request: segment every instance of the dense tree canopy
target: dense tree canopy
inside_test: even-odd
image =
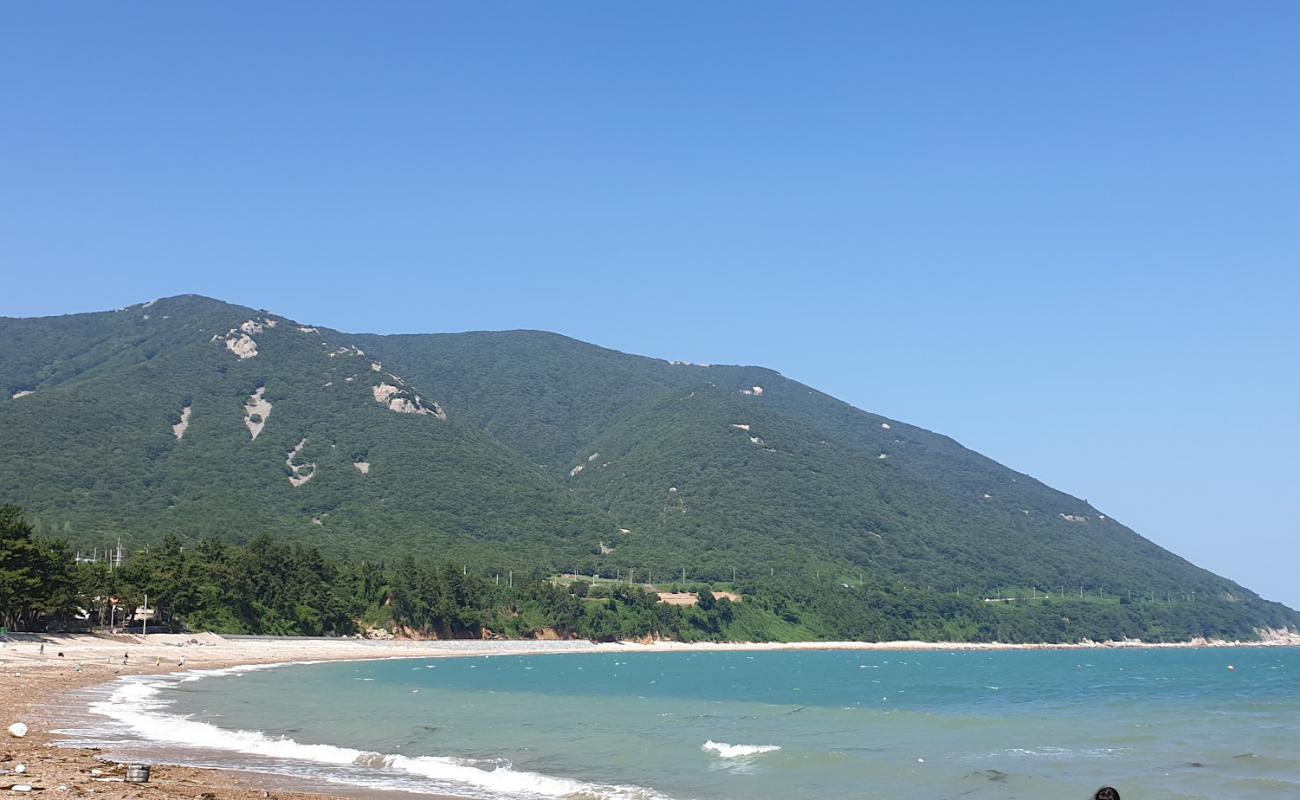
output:
[[[744,597],[735,602],[717,586],[696,584],[656,587],[607,580],[556,580],[540,568],[500,577],[480,574],[449,562],[403,558],[393,563],[331,560],[314,547],[257,536],[243,546],[211,538],[187,542],[171,534],[156,545],[136,551],[114,570],[107,562],[77,563],[65,542],[34,536],[19,507],[0,505],[0,621],[17,630],[83,629],[96,625],[143,626],[129,616],[147,601],[155,616],[147,623],[154,630],[210,630],[222,633],[288,635],[347,635],[378,627],[413,636],[449,638],[560,636],[607,640],[665,638],[692,641],[886,640],[1047,642],[1135,638],[1178,642],[1198,636],[1251,639],[1259,627],[1297,626],[1297,615],[1285,607],[1252,599],[1087,597],[1020,592],[1012,602],[990,602],[974,596],[893,585],[849,584],[838,580],[770,577],[726,586]],[[694,591],[698,604],[678,607],[660,603],[654,588]]]

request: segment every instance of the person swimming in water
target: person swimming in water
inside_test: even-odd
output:
[[[1098,789],[1090,800],[1120,800],[1120,795],[1114,788],[1107,786]]]

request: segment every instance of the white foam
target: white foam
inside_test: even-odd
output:
[[[139,735],[152,741],[233,752],[254,756],[294,760],[320,764],[394,770],[463,786],[493,797],[559,798],[577,796],[613,800],[671,800],[663,795],[637,786],[602,785],[509,768],[506,764],[495,764],[493,769],[483,769],[464,759],[429,756],[414,757],[374,752],[326,744],[307,744],[253,730],[229,730],[163,711],[169,705],[161,691],[168,686],[216,675],[238,674],[282,665],[254,665],[217,670],[198,671],[171,676],[172,680],[125,678],[105,700],[90,703],[90,710],[119,722]]]
[[[526,771],[517,771],[505,766],[490,770],[481,769],[457,759],[438,757],[410,757],[399,755],[382,756],[382,765],[414,774],[474,787],[512,797],[523,795],[560,798],[574,796],[607,798],[611,800],[653,800],[662,796],[638,787],[628,786],[603,786]]]
[[[711,752],[723,758],[732,758],[747,757],[781,750],[781,746],[771,745],[748,745],[742,744],[736,745],[709,740],[702,745],[701,749],[707,752]]]

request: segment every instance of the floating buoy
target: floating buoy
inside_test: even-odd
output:
[[[1230,671],[1235,671],[1235,666],[1230,664],[1227,668],[1229,672]]]

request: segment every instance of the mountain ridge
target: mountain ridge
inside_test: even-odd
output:
[[[330,552],[379,558],[436,553],[484,570],[532,567],[609,574],[629,568],[665,574],[685,567],[702,578],[775,572],[869,576],[874,581],[989,594],[1008,586],[1120,596],[1150,593],[1255,598],[1254,593],[1155,545],[1088,504],[924,428],[865,411],[761,366],[688,364],[622,353],[555,333],[528,330],[422,334],[352,334],[197,295],[179,295],[112,311],[37,318],[0,318],[0,421],[8,431],[0,471],[0,497],[25,505],[38,528],[92,547],[120,534],[139,547],[168,532],[244,540],[260,532],[317,544]]]

